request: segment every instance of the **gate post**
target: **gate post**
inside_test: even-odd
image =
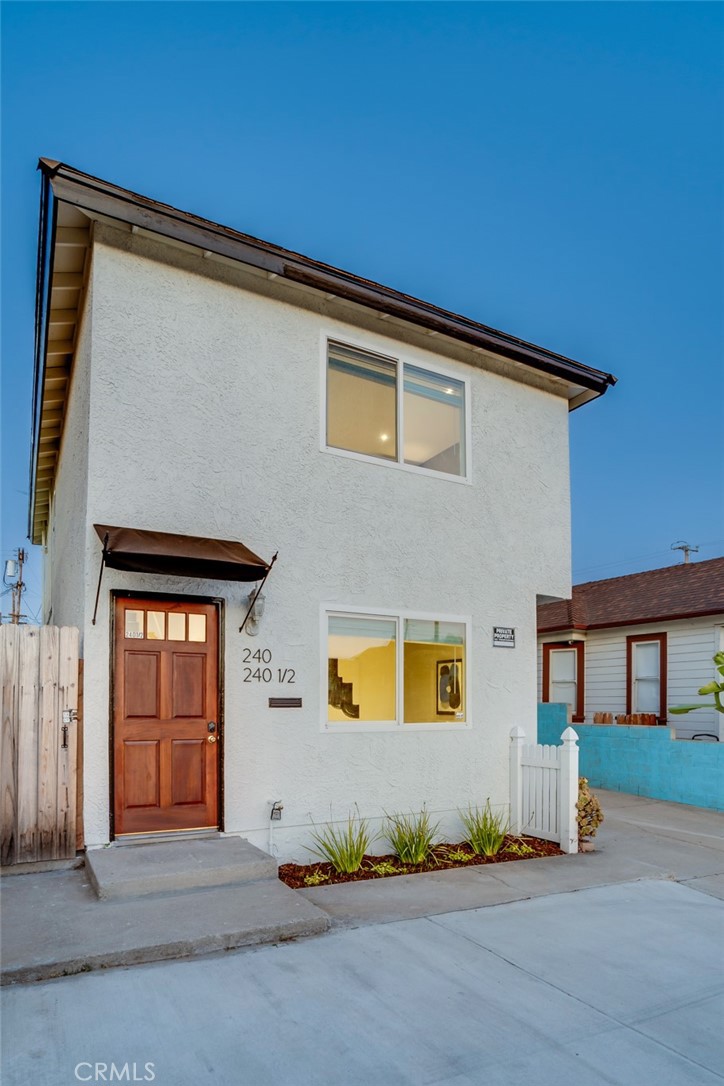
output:
[[[577,814],[579,767],[579,749],[577,744],[578,738],[577,734],[571,727],[567,727],[561,736],[562,744],[558,750],[560,770],[559,775],[559,819],[560,847],[564,853],[578,853],[578,829]]]
[[[511,728],[510,737],[509,776],[510,784],[510,833],[514,835],[520,834],[522,830],[522,747],[525,740],[525,733],[519,725]]]

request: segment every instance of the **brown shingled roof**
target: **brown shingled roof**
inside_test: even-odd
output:
[[[543,632],[571,629],[584,629],[636,624],[642,622],[685,618],[700,615],[724,613],[724,556],[706,561],[672,566],[640,573],[580,584],[573,587],[572,599],[538,606],[538,631]]]

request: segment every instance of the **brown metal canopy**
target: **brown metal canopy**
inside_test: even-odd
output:
[[[183,535],[123,527],[95,524],[94,527],[103,545],[103,562],[110,568],[129,571],[218,580],[252,582],[262,580],[271,566],[239,542]]]

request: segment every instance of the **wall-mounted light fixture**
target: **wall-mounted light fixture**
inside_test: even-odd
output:
[[[248,607],[238,632],[246,631],[250,635],[257,635],[260,620],[264,612],[265,600],[262,590],[271,570],[278,556],[278,551],[273,557],[259,586],[251,590],[246,600]]]
[[[249,608],[244,627],[246,631],[249,635],[254,636],[258,633],[260,621],[264,613],[266,598],[260,589],[254,589],[247,598],[247,603]]]

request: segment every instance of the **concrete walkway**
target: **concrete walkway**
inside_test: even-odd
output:
[[[97,901],[83,869],[2,877],[3,917],[2,961],[4,983],[27,982],[114,966],[184,957],[322,933],[331,925],[352,927],[472,909],[642,879],[674,879],[719,899],[724,897],[724,814],[627,795],[598,792],[607,818],[596,839],[595,853],[521,861],[498,865],[292,891],[275,880],[151,897]]]

